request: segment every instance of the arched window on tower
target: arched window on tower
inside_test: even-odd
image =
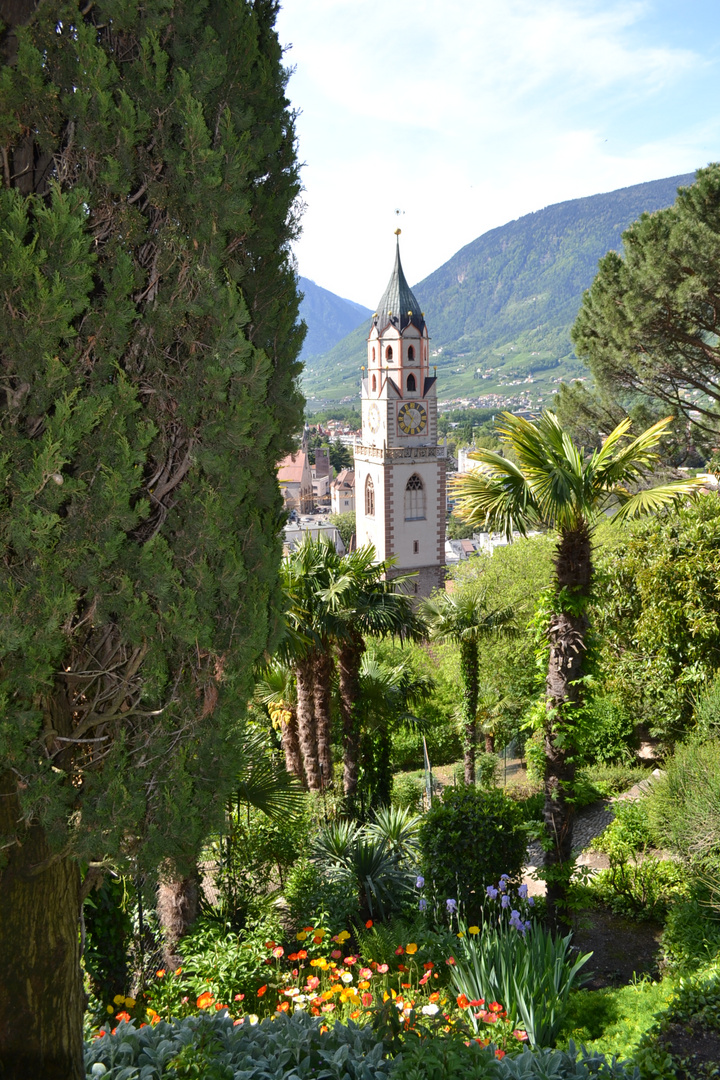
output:
[[[409,362],[410,361],[414,361],[415,357],[414,347],[411,344],[408,349],[408,354],[407,354]]]
[[[374,362],[376,358],[376,351],[374,346],[372,349],[372,361]]]
[[[425,507],[425,492],[423,483],[421,479],[417,474],[413,474],[408,480],[405,491],[404,504],[404,514],[405,520],[422,520],[426,518]]]
[[[393,356],[393,351],[391,346],[386,347],[385,357],[387,361],[388,361],[392,360]]]
[[[416,382],[414,374],[409,374],[407,378],[407,391],[416,391]]]
[[[375,374],[373,374],[372,379],[372,390],[374,393],[377,389],[377,379]]]
[[[375,500],[374,487],[372,479],[369,475],[366,480],[365,491],[365,510],[366,516],[374,517],[375,513]]]

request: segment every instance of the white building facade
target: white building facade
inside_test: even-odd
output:
[[[414,590],[420,597],[443,585],[445,562],[446,498],[445,447],[438,444],[436,377],[430,372],[428,331],[422,311],[404,276],[398,247],[392,276],[372,321],[368,340],[367,367],[361,383],[362,435],[354,448],[357,545],[374,544],[378,560],[396,559],[395,572],[416,572]]]

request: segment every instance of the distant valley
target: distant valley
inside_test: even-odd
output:
[[[584,291],[591,284],[600,258],[610,249],[622,250],[621,234],[639,215],[672,205],[678,187],[693,183],[694,174],[686,174],[553,205],[482,234],[413,288],[427,318],[439,380],[438,387],[440,400],[472,399],[486,406],[534,406],[548,401],[560,381],[586,376],[584,366],[575,358],[569,336]],[[302,383],[309,411],[358,397],[361,366],[365,361],[369,311],[310,283],[301,312],[310,327],[302,357],[307,361]],[[315,318],[322,320],[326,304],[334,328],[359,313],[356,322],[329,344]],[[388,256],[388,266],[378,267],[378,298],[382,293],[392,265]]]

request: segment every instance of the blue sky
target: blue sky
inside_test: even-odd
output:
[[[332,291],[373,307],[381,294],[392,266],[393,230],[401,226],[403,260],[409,280],[417,282],[482,232],[552,203],[689,171],[720,158],[720,2],[704,0],[445,0],[284,0],[277,24],[287,63],[295,68],[287,92],[299,113],[297,125],[304,191],[303,235],[295,247],[300,273]]]

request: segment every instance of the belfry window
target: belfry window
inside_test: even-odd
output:
[[[416,382],[414,374],[409,374],[407,378],[407,382],[406,386],[408,391],[416,391]]]
[[[392,360],[393,356],[393,351],[391,346],[386,347],[385,357],[387,361],[388,361]]]
[[[365,491],[365,510],[366,516],[374,517],[375,513],[375,504],[374,487],[372,479],[369,475],[366,480]]]
[[[372,390],[374,393],[377,389],[377,379],[375,374],[373,374],[372,379]]]
[[[407,357],[409,361],[414,361],[415,357],[414,348],[411,344],[408,349]]]
[[[406,521],[411,520],[422,520],[426,518],[425,507],[425,493],[424,486],[421,479],[417,474],[413,474],[408,481],[406,486],[404,500],[404,517]]]
[[[372,349],[372,361],[374,362],[376,358],[376,351],[374,346]]]

